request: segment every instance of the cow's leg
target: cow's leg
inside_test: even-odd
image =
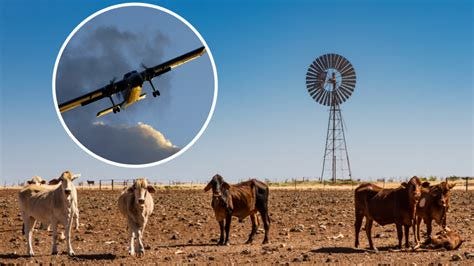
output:
[[[141,232],[142,230],[142,234],[145,230],[148,220],[147,216],[146,218],[145,216],[144,221],[142,227],[142,228]]]
[[[425,222],[427,229],[427,239],[426,243],[430,243],[431,241],[432,225],[432,221],[431,219],[427,219]]]
[[[410,225],[404,225],[405,241],[405,248],[409,248],[409,237]]]
[[[70,209],[67,219],[64,224],[65,224],[66,239],[67,243],[67,248],[68,254],[69,256],[73,256],[75,255],[74,251],[72,247],[71,240],[71,228],[73,223],[73,219],[74,211]]]
[[[224,245],[228,245],[229,244],[230,228],[231,223],[232,219],[232,216],[229,214],[227,214],[225,221],[225,234],[226,234],[225,238]]]
[[[135,230],[129,222],[128,230],[129,232],[130,242],[129,249],[129,253],[131,256],[135,256],[135,248],[134,244],[135,234]]]
[[[137,228],[136,233],[136,234],[138,238],[138,250],[137,255],[140,256],[144,255],[144,247],[142,239],[143,235],[143,229]]]
[[[257,218],[256,214],[251,214],[250,216],[252,227],[252,229],[248,239],[246,243],[247,244],[248,244],[252,243],[254,235],[256,234],[257,229],[256,216]]]
[[[265,230],[264,239],[262,243],[263,244],[267,244],[269,240],[268,241],[268,237],[270,226],[270,218],[268,212],[268,207],[264,205],[265,206],[257,206],[259,212],[261,216],[264,226],[264,232]]]
[[[75,230],[78,231],[79,229],[79,211],[76,207],[74,212],[75,220]]]
[[[397,235],[398,241],[398,248],[401,249],[402,247],[403,230],[402,225],[400,224],[396,224]]]
[[[52,229],[52,255],[56,255],[58,253],[57,248],[57,221],[52,221],[51,225]]]
[[[220,238],[218,243],[216,244],[220,245],[223,245],[224,243],[224,220],[222,220],[217,223],[219,223],[220,231]]]
[[[416,217],[415,225],[416,227],[416,232],[415,237],[417,244],[419,243],[421,239],[420,234],[420,226],[422,218],[420,217]]]
[[[355,224],[354,222],[355,230],[355,247],[358,248],[359,246],[359,235],[362,223],[364,216],[364,215],[356,210],[355,217]]]
[[[377,251],[377,249],[378,248],[374,247],[371,235],[371,231],[373,222],[374,221],[366,217],[366,222],[365,227],[366,233],[368,240],[369,244],[369,248],[373,250]]]
[[[32,244],[32,237],[36,220],[32,217],[23,217],[24,224],[23,227],[25,235],[25,236],[27,239],[27,251],[29,256],[34,256],[34,254]]]

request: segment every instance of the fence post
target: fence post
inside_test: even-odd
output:
[[[468,192],[468,183],[469,177],[466,177],[466,192]]]
[[[114,189],[114,181],[112,178],[111,183],[111,188],[113,192]]]
[[[101,190],[101,180],[99,180],[99,190]]]

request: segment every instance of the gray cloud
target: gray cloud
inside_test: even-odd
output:
[[[115,27],[111,26],[102,26],[81,35],[78,39],[72,38],[64,51],[58,66],[57,79],[57,93],[58,102],[62,102],[99,88],[109,83],[114,78],[120,80],[125,73],[134,70],[141,70],[141,63],[150,66],[163,62],[163,47],[168,45],[169,41],[167,37],[158,31],[144,33],[121,31]],[[168,89],[169,85],[169,79],[160,77],[160,88],[164,90]]]
[[[123,125],[115,126],[106,124],[102,122],[96,122],[90,126],[81,143],[88,147],[93,147],[94,153],[100,156],[116,162],[130,164],[143,164],[158,161],[168,157],[181,150],[176,146],[160,132],[155,129],[151,126],[143,123],[139,123],[133,126]]]
[[[141,71],[140,63],[152,66],[163,62],[163,48],[169,44],[169,39],[159,31],[142,32],[138,30],[133,32],[120,30],[113,26],[102,26],[92,29],[86,25],[72,38],[66,47],[59,62],[56,81],[56,93],[58,104],[102,87],[115,77],[119,81],[125,73],[134,70]],[[144,110],[150,110],[151,104],[155,110],[165,109],[169,102],[170,96],[170,75],[157,77],[153,82],[166,97],[159,97],[160,105],[155,104],[157,99],[146,99],[140,102],[140,106],[132,106],[125,111],[116,115],[112,114],[102,117],[99,124],[96,118],[96,112],[111,106],[110,102],[107,98],[62,114],[64,121],[73,135],[88,149],[104,158],[121,163],[138,164],[149,163],[163,159],[177,152],[179,148],[169,146],[160,132],[144,124],[137,124]],[[123,99],[114,97],[116,103]]]

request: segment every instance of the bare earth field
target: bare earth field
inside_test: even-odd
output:
[[[465,254],[474,252],[474,191],[467,192],[456,190],[452,193],[451,206],[448,217],[448,226],[458,231],[465,240],[460,249],[455,251],[428,251],[430,252],[404,250],[398,251],[394,248],[397,243],[394,224],[383,227],[375,225],[373,230],[374,242],[380,251],[376,253],[353,248],[354,237],[353,190],[280,190],[274,189],[270,191],[269,209],[272,222],[269,245],[261,245],[263,233],[257,234],[254,243],[250,245],[244,244],[250,231],[250,218],[241,223],[234,219],[231,229],[231,246],[216,246],[218,235],[218,223],[214,220],[210,202],[211,195],[198,190],[160,190],[154,195],[155,203],[155,210],[146,229],[144,240],[147,249],[144,257],[136,258],[128,256],[127,247],[128,240],[125,221],[118,212],[116,201],[121,191],[78,190],[81,227],[78,232],[73,232],[73,246],[77,256],[69,257],[65,254],[51,256],[51,233],[43,230],[37,230],[34,234],[34,248],[36,256],[32,258],[26,256],[26,240],[21,234],[22,221],[19,213],[17,196],[18,190],[0,190],[0,263],[72,263],[91,264],[95,263],[132,264],[142,263],[189,264],[240,264],[244,263],[253,264],[334,263],[341,264],[374,263],[414,263],[419,264],[440,263],[444,264],[452,262],[453,255],[460,255],[461,259],[455,263],[474,265],[474,258],[469,259]],[[364,230],[360,234],[362,247],[367,247],[368,243]],[[61,242],[59,246],[60,253],[66,250],[65,242]],[[434,232],[441,228],[435,225]]]

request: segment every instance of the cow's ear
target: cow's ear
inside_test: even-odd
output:
[[[44,184],[46,184],[46,182],[47,181],[43,180],[39,183]]]
[[[230,188],[230,185],[228,183],[224,182],[223,182],[221,186],[223,188],[227,190],[231,189]]]
[[[152,185],[148,185],[147,187],[147,191],[151,193],[155,193],[156,191],[156,190]]]
[[[430,183],[426,181],[422,183],[422,187],[427,188],[429,188],[430,184]]]
[[[34,183],[30,180],[29,180],[25,182],[28,182],[26,183],[30,185]]]
[[[455,183],[450,183],[452,184],[448,184],[448,188],[451,189],[457,184]]]
[[[127,189],[127,192],[131,193],[135,192],[134,191],[135,186],[133,185],[131,186]]]
[[[211,182],[209,182],[204,189],[204,192],[206,192],[210,190],[212,186]]]
[[[401,186],[405,188],[406,186],[407,188],[408,184],[407,182],[403,182],[402,181]]]
[[[53,179],[48,182],[49,185],[55,185],[61,182],[60,178],[56,178],[58,179]]]

